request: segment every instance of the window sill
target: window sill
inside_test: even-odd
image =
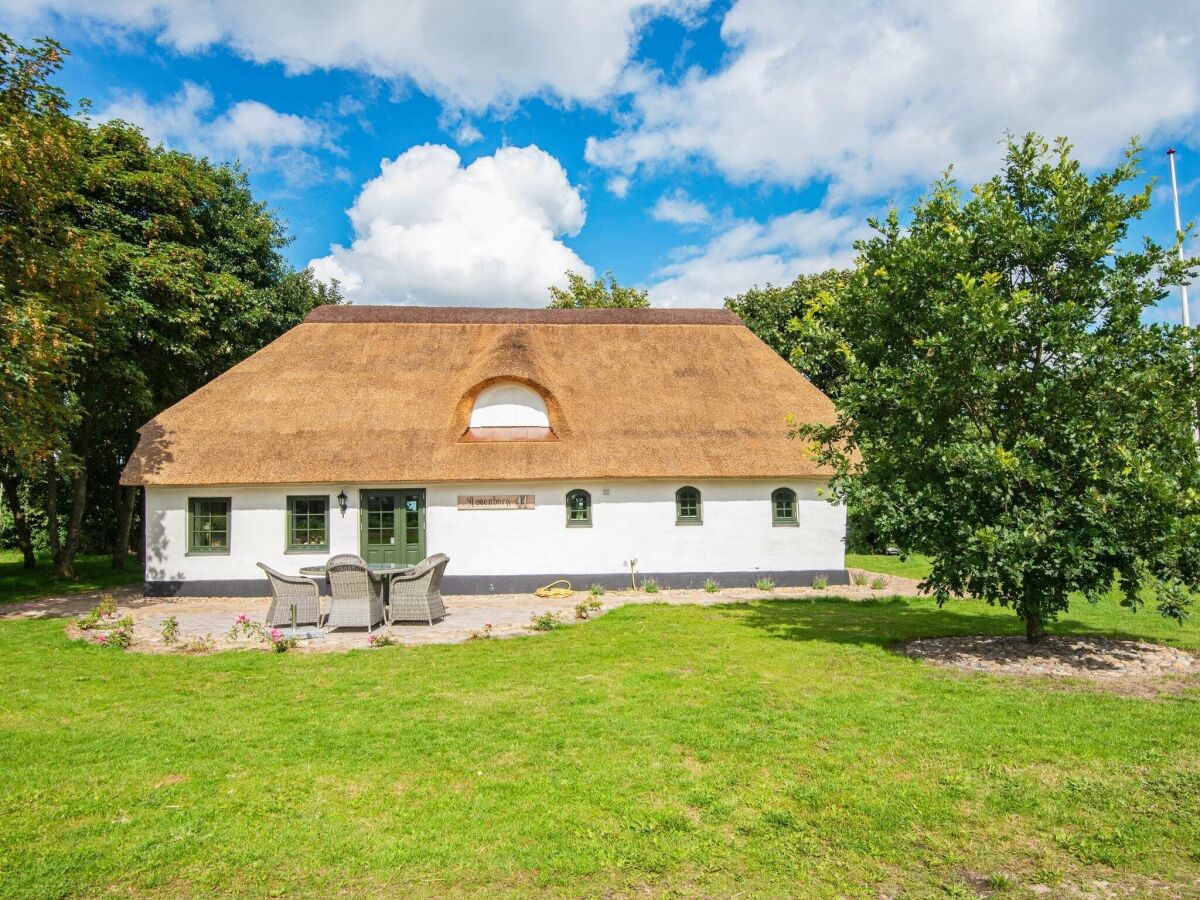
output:
[[[704,523],[699,519],[677,519],[675,524],[678,526],[700,526]]]
[[[185,553],[185,557],[199,557],[222,556],[229,556],[231,552],[227,549],[223,550],[190,550]]]
[[[310,555],[325,554],[329,553],[329,546],[321,547],[295,548],[285,548],[284,555]]]
[[[774,527],[799,527],[798,521],[775,521],[772,523]]]
[[[565,524],[567,528],[591,528],[592,524],[590,521],[586,522],[569,521]]]

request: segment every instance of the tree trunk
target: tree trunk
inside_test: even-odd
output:
[[[49,463],[47,469],[47,486],[46,503],[47,525],[47,538],[53,564],[56,568],[61,555],[61,545],[58,514],[58,475],[56,462],[52,459]]]
[[[4,472],[0,477],[3,489],[4,498],[11,511],[17,536],[17,542],[23,558],[23,566],[26,570],[35,568],[36,562],[29,526],[25,511],[18,492],[19,480],[18,476]]]
[[[124,570],[129,548],[131,527],[137,493],[135,487],[118,486],[118,515],[116,535],[114,541],[112,561],[112,568],[118,570]]]
[[[79,445],[76,449],[79,465],[72,482],[71,510],[66,535],[59,558],[56,562],[56,573],[60,578],[72,579],[76,577],[74,559],[80,546],[82,535],[82,522],[86,506],[87,486],[88,476],[87,463],[90,447],[90,422],[85,418],[81,428]]]
[[[1039,644],[1045,636],[1045,624],[1041,609],[1035,603],[1030,603],[1027,598],[1024,610],[1024,616],[1027,642],[1031,644]]]

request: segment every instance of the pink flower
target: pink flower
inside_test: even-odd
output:
[[[244,614],[238,616],[237,620],[237,624],[249,624],[250,620],[248,616]]]
[[[281,631],[277,629],[272,629],[270,633],[271,640],[276,642],[280,641],[284,637]]]
[[[100,634],[93,637],[93,642],[97,644],[106,644],[108,639],[107,634]]]

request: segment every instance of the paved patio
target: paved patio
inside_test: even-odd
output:
[[[269,598],[150,598],[141,596],[140,589],[132,587],[18,603],[0,608],[0,618],[33,618],[72,617],[85,613],[106,594],[112,594],[118,605],[118,616],[130,615],[134,622],[134,642],[131,649],[144,652],[170,652],[173,648],[162,642],[160,624],[169,615],[178,620],[180,642],[212,636],[216,649],[262,649],[262,642],[254,639],[229,639],[229,631],[240,614],[262,623],[269,605]],[[466,595],[446,596],[447,617],[432,624],[404,624],[381,628],[401,644],[459,643],[491,626],[491,637],[509,637],[536,633],[530,627],[531,618],[546,611],[559,612],[564,623],[575,622],[574,606],[589,596],[585,590],[563,599],[542,599],[530,594]],[[713,605],[754,600],[830,596],[863,599],[870,597],[917,594],[917,581],[889,576],[885,587],[877,591],[865,586],[841,586],[818,590],[810,588],[780,588],[771,593],[751,588],[727,588],[711,594],[700,590],[664,590],[657,593],[609,592],[598,598],[603,606],[594,616],[630,603],[651,603]],[[308,653],[342,651],[369,646],[366,629],[340,629],[336,631],[325,630],[319,638],[303,641],[297,649]]]

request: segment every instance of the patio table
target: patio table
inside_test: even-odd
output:
[[[386,605],[390,599],[390,586],[392,576],[411,571],[414,565],[390,563],[367,563],[369,577],[383,582],[383,598]],[[326,565],[300,567],[299,575],[311,578],[324,578],[326,574]]]

